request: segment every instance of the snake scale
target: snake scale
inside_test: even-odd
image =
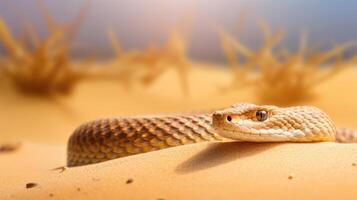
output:
[[[336,129],[332,121],[328,115],[319,109],[311,106],[280,107],[269,105],[258,105],[246,103],[240,103],[225,109],[219,110],[212,113],[165,115],[130,117],[112,118],[98,120],[86,123],[77,128],[70,137],[68,142],[67,159],[67,165],[71,167],[91,164],[136,154],[187,144],[209,141],[231,141],[233,140],[255,142],[311,142],[334,141],[345,143],[352,142],[357,142],[357,133],[349,129]]]

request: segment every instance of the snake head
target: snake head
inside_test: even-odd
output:
[[[269,105],[258,105],[246,103],[242,103],[240,104],[236,104],[229,108],[214,112],[212,118],[212,126],[217,132],[221,136],[235,140],[258,142],[278,142],[289,141],[296,142],[319,141],[329,141],[334,140],[335,129],[329,117],[323,112],[317,108],[309,106],[303,106],[282,108],[280,107]]]

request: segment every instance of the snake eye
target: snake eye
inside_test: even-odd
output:
[[[232,117],[229,115],[226,117],[227,121],[231,122],[232,121]]]
[[[268,117],[268,112],[264,110],[258,110],[256,113],[256,119],[259,121],[265,121]]]

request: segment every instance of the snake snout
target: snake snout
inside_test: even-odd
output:
[[[212,114],[212,127],[216,132],[219,135],[226,138],[235,139],[235,135],[234,130],[238,129],[236,122],[237,117],[234,113],[223,111],[218,111]]]
[[[225,121],[227,117],[226,115],[218,111],[218,112],[213,113],[212,118],[212,124],[214,128],[220,127]]]

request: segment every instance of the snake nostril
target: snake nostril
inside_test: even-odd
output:
[[[222,118],[223,116],[223,114],[218,112],[217,112],[213,114],[213,117],[219,119],[217,118]]]

